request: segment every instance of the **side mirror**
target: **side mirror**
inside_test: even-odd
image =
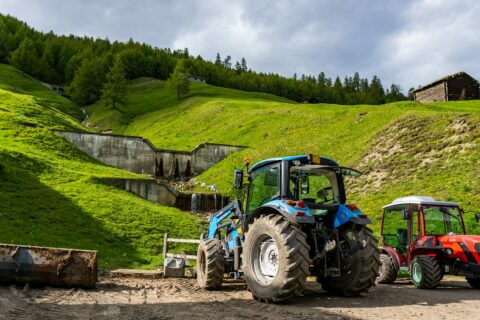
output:
[[[402,210],[402,216],[403,220],[409,220],[410,218],[410,210],[407,208],[406,208]]]
[[[238,169],[234,171],[234,175],[233,188],[237,190],[242,188],[243,184],[243,171]]]
[[[309,194],[310,191],[309,186],[309,179],[307,175],[304,175],[299,177],[299,181],[301,194]]]

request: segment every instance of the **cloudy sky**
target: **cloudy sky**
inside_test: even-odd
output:
[[[188,47],[191,54],[213,60],[218,51],[223,56],[231,55],[234,61],[245,57],[249,67],[258,71],[279,73],[288,76],[299,74],[318,74],[321,70],[331,77],[351,75],[357,70],[363,76],[379,75],[386,86],[394,82],[400,84],[404,90],[424,84],[444,75],[463,70],[480,79],[480,1],[476,0],[368,0],[300,0],[296,1],[284,0],[93,0],[76,1],[56,0],[0,0],[0,13],[13,15],[41,31],[53,31],[58,34],[86,35],[124,41],[130,38],[159,47],[181,48]]]

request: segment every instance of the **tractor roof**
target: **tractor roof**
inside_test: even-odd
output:
[[[385,206],[382,208],[386,208],[398,205],[407,204],[416,204],[431,205],[444,206],[459,207],[459,204],[452,202],[445,202],[437,201],[433,198],[431,197],[419,196],[406,196],[408,197],[403,197],[395,199],[392,203]]]
[[[288,161],[304,159],[308,159],[311,155],[299,155],[295,156],[291,156],[281,157],[271,158],[260,161],[256,163],[250,168],[249,172],[255,171],[256,170],[266,165],[282,161]],[[321,164],[323,164],[333,166],[339,166],[338,163],[331,159],[324,157],[319,157]]]

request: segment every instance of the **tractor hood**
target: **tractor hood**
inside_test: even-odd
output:
[[[438,236],[437,239],[438,243],[445,249],[450,248],[453,256],[468,263],[480,264],[480,236],[474,235],[445,235],[443,236]]]

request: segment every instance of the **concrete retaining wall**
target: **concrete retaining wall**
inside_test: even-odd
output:
[[[242,146],[237,146],[206,143],[199,145],[189,152],[185,151],[162,149],[158,149],[148,140],[141,137],[71,132],[60,131],[58,133],[75,146],[101,162],[111,166],[134,172],[166,177],[183,176],[192,176],[204,171],[233,153],[246,148]]]
[[[182,210],[199,213],[204,212],[211,212],[219,210],[228,203],[228,198],[218,194],[192,193],[181,193],[175,190],[169,185],[167,183],[159,182],[153,179],[132,179],[110,178],[105,178],[104,181],[114,186],[128,191],[147,200],[164,205],[176,207]]]
[[[164,205],[171,206],[175,206],[177,198],[180,194],[172,188],[166,184],[157,183],[157,181],[152,179],[132,179],[110,178],[105,178],[104,181],[117,187],[125,190],[135,194],[147,200]]]

